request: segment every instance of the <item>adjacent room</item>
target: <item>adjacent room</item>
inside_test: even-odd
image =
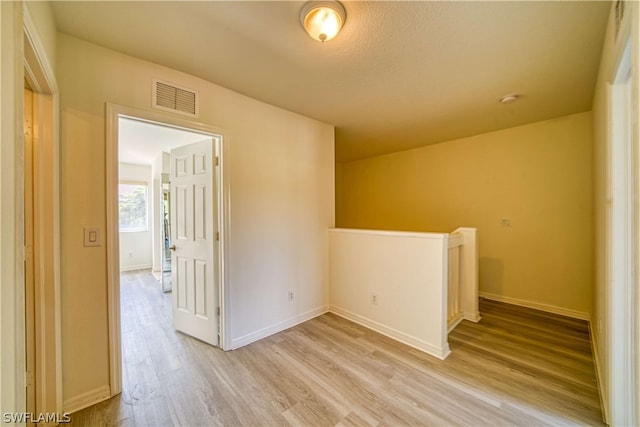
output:
[[[1,171],[0,348],[3,363],[0,402],[3,413],[53,414],[76,425],[637,425],[640,415],[638,336],[639,144],[638,112],[640,8],[635,1],[480,1],[166,1],[158,2],[30,1],[0,2]]]

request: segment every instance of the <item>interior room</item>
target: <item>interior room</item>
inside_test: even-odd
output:
[[[640,242],[638,113],[640,10],[637,3],[620,0],[536,2],[238,1],[165,2],[0,1],[0,375],[0,412],[23,424],[39,414],[52,414],[47,422],[71,421],[72,425],[420,425],[575,424],[638,425],[640,414],[638,329]]]
[[[170,279],[171,268],[169,247],[170,243],[168,228],[170,223],[169,171],[169,157],[172,149],[207,139],[206,134],[189,131],[121,117],[118,125],[118,176],[120,185],[138,185],[143,187],[143,202],[144,208],[142,212],[143,221],[139,224],[127,220],[128,225],[123,227],[121,217],[119,243],[120,254],[119,258],[120,272],[128,271],[150,269],[156,278],[160,279],[163,290],[168,291],[170,287]]]

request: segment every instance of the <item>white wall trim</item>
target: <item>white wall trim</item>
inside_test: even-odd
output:
[[[589,332],[591,340],[591,344],[594,361],[594,368],[596,375],[598,393],[602,410],[602,414],[603,422],[606,423],[609,418],[608,415],[609,409],[608,402],[603,393],[604,392],[603,383],[603,378],[601,370],[601,362],[599,358],[599,347],[597,341],[597,336],[594,332],[591,322],[589,322]]]
[[[33,88],[36,92],[46,93],[53,95],[58,93],[58,89],[54,71],[50,63],[47,59],[46,51],[30,13],[28,8],[25,3],[23,9],[24,31],[31,45],[27,47],[33,49],[34,56],[38,69],[34,69],[34,64],[29,62],[27,70],[34,73],[40,78],[45,81],[33,81],[38,86]]]
[[[324,306],[313,309],[301,314],[267,327],[258,330],[232,340],[230,349],[236,349],[272,335],[327,313],[329,310],[329,306]]]
[[[474,314],[476,315],[469,313],[464,313],[463,315],[463,319],[466,320],[470,321],[474,323],[478,323],[482,318],[480,314],[481,313]]]
[[[636,425],[638,418],[636,405],[638,394],[638,372],[634,362],[638,339],[636,328],[637,315],[636,310],[636,245],[634,241],[636,224],[634,199],[637,189],[636,178],[638,137],[637,116],[638,111],[637,100],[637,7],[630,5],[626,16],[633,15],[633,35],[628,33],[632,18],[627,18],[623,23],[628,27],[619,33],[619,49],[607,90],[608,109],[607,168],[607,245],[606,250],[607,310],[608,362],[608,421],[612,425]]]
[[[89,391],[65,400],[63,406],[65,413],[73,413],[106,400],[111,397],[109,385],[106,385]]]
[[[153,265],[149,264],[143,264],[141,265],[137,265],[125,267],[121,267],[120,270],[122,272],[126,272],[140,270],[151,270]]]
[[[119,217],[118,200],[119,178],[118,129],[118,108],[107,104],[106,112],[106,209],[107,225],[105,235],[105,240],[107,256],[108,316],[109,358],[109,381],[110,395],[114,396],[122,391],[122,365],[120,311],[120,292],[119,231]]]
[[[16,77],[15,96],[22,99],[23,73],[18,73],[19,69],[24,69],[24,78],[28,80],[35,95],[34,109],[39,112],[33,116],[38,119],[34,124],[34,129],[41,142],[36,153],[38,163],[33,175],[39,189],[34,195],[34,204],[40,217],[32,226],[37,229],[35,250],[38,261],[34,272],[36,292],[32,300],[13,303],[19,319],[24,317],[24,308],[27,303],[32,305],[38,318],[40,333],[34,334],[37,343],[30,356],[34,357],[37,365],[34,374],[37,407],[25,409],[43,412],[58,412],[62,407],[60,308],[59,251],[59,148],[58,130],[59,104],[55,75],[35,23],[26,2],[13,2],[13,25],[7,29],[15,34],[3,42],[3,47],[13,58],[10,66],[5,66],[3,57],[3,71],[11,78]],[[2,143],[13,144],[19,150],[14,167],[15,176],[24,177],[24,167],[23,154],[18,145],[18,137],[23,134],[16,128],[16,138],[6,138],[3,130]],[[20,209],[23,205],[24,188],[8,178],[13,174],[3,163],[3,180],[8,185],[15,184],[15,200],[7,205]],[[23,109],[17,107],[11,113],[16,119],[11,121],[5,112],[2,121],[20,128],[23,122],[22,115]],[[14,280],[7,281],[7,286],[15,286],[19,298],[25,298],[23,279],[14,276]],[[16,338],[24,343],[24,322],[20,319],[15,326]],[[23,233],[26,225],[23,219],[14,221],[15,232]],[[6,236],[6,240],[14,240],[18,257],[23,259],[21,239],[10,239]],[[13,350],[21,360],[25,355],[26,348],[15,344]],[[24,397],[24,388],[20,387],[18,392],[11,393],[21,402]],[[14,94],[2,87],[3,97],[13,99]],[[14,371],[21,381],[23,367],[15,367]],[[2,259],[11,260],[7,253],[3,253]],[[9,219],[3,216],[1,223],[9,223]],[[12,312],[3,307],[0,311],[7,313]],[[24,265],[18,265],[18,271],[23,271]],[[2,270],[10,269],[2,263]],[[9,50],[10,43],[14,48]]]
[[[479,296],[487,299],[534,309],[582,320],[590,321],[591,317],[589,313],[557,306],[522,299],[509,297],[485,292],[479,292]]]
[[[459,309],[462,311],[464,319],[477,323],[481,318],[479,307],[479,300],[478,296],[479,288],[478,243],[477,229],[469,227],[460,227],[449,234],[449,242],[451,246],[451,236],[462,236],[462,241],[460,245],[459,266],[460,283],[459,284]]]
[[[60,272],[60,236],[59,221],[60,217],[59,176],[59,93],[54,71],[47,55],[40,35],[26,3],[23,3],[23,31],[25,36],[24,57],[25,71],[34,91],[42,96],[35,98],[40,109],[38,125],[42,125],[43,116],[51,119],[51,128],[41,126],[40,135],[43,144],[50,144],[50,151],[41,150],[39,169],[42,174],[40,178],[41,189],[35,196],[36,208],[47,222],[40,224],[42,228],[37,237],[41,239],[38,245],[41,251],[41,263],[51,269],[51,276],[41,276],[36,286],[39,297],[33,304],[41,324],[41,334],[36,334],[36,348],[41,349],[36,356],[35,386],[37,395],[35,410],[42,412],[60,412],[62,407],[62,366]],[[48,94],[50,101],[41,99]]]
[[[447,233],[427,232],[396,231],[388,230],[365,229],[332,228],[331,231],[339,232],[345,234],[361,234],[370,235],[389,236],[412,237],[423,239],[428,238],[426,239],[442,240],[444,235],[448,235]],[[476,229],[461,228],[458,230],[474,230]]]
[[[448,327],[448,333],[450,333],[466,318],[464,314],[462,313],[458,313],[455,317],[450,323]]]
[[[333,305],[329,306],[329,312],[337,315],[388,337],[429,354],[443,360],[447,358],[451,352],[447,341],[442,349],[411,335],[405,333],[349,311]]]

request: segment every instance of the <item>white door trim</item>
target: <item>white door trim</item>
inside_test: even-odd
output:
[[[181,128],[186,130],[199,132],[220,139],[219,166],[216,170],[219,190],[217,195],[219,208],[218,225],[220,232],[219,269],[218,274],[220,311],[220,345],[223,350],[231,348],[227,338],[229,327],[227,311],[227,282],[228,272],[226,268],[228,250],[229,212],[229,175],[224,160],[229,154],[229,145],[228,136],[219,129],[208,125],[174,117],[167,114],[107,103],[106,108],[106,192],[107,226],[105,237],[107,256],[108,307],[110,385],[110,396],[118,395],[122,390],[122,370],[120,308],[119,228],[118,213],[118,117],[125,117],[171,127]]]
[[[637,279],[635,269],[636,245],[634,241],[636,231],[634,198],[637,185],[634,181],[637,164],[636,152],[638,131],[635,116],[638,110],[634,96],[635,85],[633,41],[627,33],[621,44],[623,48],[616,63],[608,90],[609,128],[607,170],[607,261],[606,272],[607,276],[608,348],[608,421],[610,425],[637,425],[636,401],[638,392],[636,381],[638,373],[635,364],[635,348],[637,344],[636,327],[636,297],[635,284]]]
[[[33,196],[34,222],[28,226],[33,227],[34,238],[33,255],[37,267],[34,271],[34,286],[35,292],[30,300],[25,300],[25,304],[31,304],[35,313],[35,348],[30,350],[35,361],[34,384],[36,396],[36,406],[30,409],[38,413],[62,413],[62,397],[61,313],[60,304],[60,241],[59,214],[60,210],[59,183],[59,93],[54,72],[35,24],[26,3],[21,4],[23,25],[22,33],[24,42],[23,58],[24,76],[33,90],[33,133],[34,143]]]

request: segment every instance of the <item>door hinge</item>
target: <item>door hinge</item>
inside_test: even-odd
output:
[[[32,246],[24,246],[23,251],[23,258],[25,261],[29,261],[32,260],[34,255]]]
[[[219,156],[216,156],[215,161],[215,165],[218,166],[219,166]]]
[[[219,241],[220,239],[220,233],[218,232],[216,232],[216,241]]]
[[[35,380],[33,372],[27,371],[25,371],[25,387],[29,388],[34,386]]]
[[[221,307],[217,307],[217,308],[216,312],[219,317],[220,315],[220,311],[221,313],[220,308]]]

